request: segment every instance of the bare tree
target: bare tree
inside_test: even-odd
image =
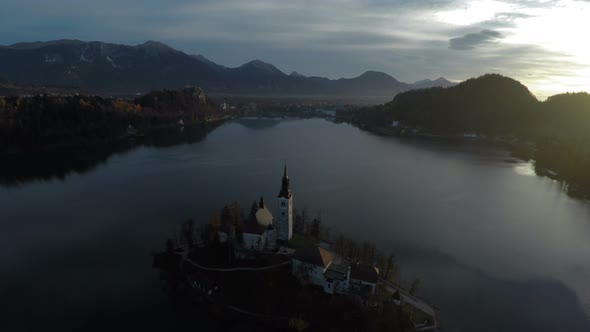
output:
[[[368,241],[364,241],[361,246],[360,253],[360,260],[364,262],[369,262],[369,256],[370,244]]]
[[[193,246],[194,242],[194,235],[195,231],[194,222],[192,219],[188,219],[185,223],[182,224],[181,229],[181,239],[189,248]]]
[[[420,284],[420,280],[419,278],[415,278],[412,282],[409,290],[410,294],[415,295],[418,289]]]
[[[330,241],[331,237],[330,236],[331,231],[330,227],[324,226],[323,226],[321,230],[321,239],[325,240],[326,241]]]
[[[382,278],[385,278],[385,273],[384,275],[385,269],[385,258],[383,254],[378,250],[377,249],[375,256],[375,265],[378,267]]]
[[[312,224],[310,234],[313,237],[317,239],[321,238],[320,237],[321,221],[318,219],[314,219],[312,222]]]
[[[394,272],[391,276],[394,276],[397,272],[397,267],[396,258],[394,254],[390,254],[387,259],[386,269],[385,270],[384,279],[389,280],[390,277],[390,273]]]
[[[334,243],[334,250],[340,255],[344,257],[345,255],[345,242],[346,240],[343,234],[339,233],[335,236]]]

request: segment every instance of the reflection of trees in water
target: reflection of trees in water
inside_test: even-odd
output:
[[[221,125],[224,122],[217,122],[206,124],[163,129],[155,131],[144,137],[140,137],[138,140],[141,145],[152,147],[161,148],[184,144],[191,144],[203,141],[209,133]]]
[[[237,123],[240,124],[249,129],[267,129],[272,128],[278,125],[284,119],[278,118],[250,118],[252,119],[244,118],[233,120]]]
[[[114,155],[127,153],[140,146],[162,148],[182,144],[192,144],[204,140],[207,134],[219,126],[223,122],[217,122],[212,124],[187,126],[183,128],[170,128],[157,130],[145,136],[96,145],[71,148],[65,148],[42,152],[0,158],[0,185],[7,186],[18,186],[33,181],[49,181],[55,179],[63,180],[68,176],[74,173],[81,174],[91,171]]]

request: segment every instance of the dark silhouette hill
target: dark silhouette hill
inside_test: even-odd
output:
[[[454,137],[472,134],[505,145],[522,158],[532,160],[537,174],[548,175],[561,182],[567,193],[576,197],[590,198],[590,125],[590,96],[587,92],[558,94],[542,102],[538,101],[524,85],[513,79],[495,74],[488,74],[480,77],[468,80],[450,88],[434,88],[410,91],[400,93],[390,102],[383,105],[361,109],[354,113],[353,121],[365,127],[378,129],[382,132],[413,133],[424,136],[439,135]]]
[[[497,132],[512,132],[524,129],[526,122],[538,105],[538,101],[526,87],[516,80],[495,74],[489,74],[476,78],[467,80],[455,86],[447,88],[438,87],[408,91],[399,94],[390,102],[380,107],[366,110],[362,113],[366,121],[383,124],[395,120],[409,126],[423,128],[429,131],[444,133],[467,132],[478,132],[482,133]]]

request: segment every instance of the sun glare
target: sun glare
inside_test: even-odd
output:
[[[504,42],[514,44],[525,44],[534,45],[561,55],[564,63],[553,71],[560,74],[550,79],[551,83],[546,86],[538,87],[543,90],[556,91],[573,91],[590,90],[590,46],[587,42],[587,34],[590,29],[590,3],[575,1],[562,2],[558,7],[547,9],[540,9],[532,10],[528,13],[531,17],[517,21],[517,27]]]
[[[455,26],[473,26],[473,33],[485,28],[477,24],[496,20],[505,13],[512,13],[521,15],[514,15],[506,25],[495,29],[501,32],[504,36],[500,44],[521,46],[525,45],[537,47],[544,51],[536,61],[555,64],[548,73],[532,75],[535,77],[520,77],[523,81],[529,83],[531,87],[542,98],[554,93],[573,91],[590,91],[590,45],[587,41],[587,34],[590,30],[590,2],[567,0],[558,2],[555,6],[547,7],[529,7],[490,0],[472,2],[464,8],[436,13],[435,18],[439,21]],[[555,54],[547,56],[547,51]]]
[[[513,6],[504,2],[488,0],[476,1],[469,4],[464,8],[436,13],[435,16],[438,21],[454,25],[466,26],[469,25],[490,20],[494,18],[496,14],[511,11]]]

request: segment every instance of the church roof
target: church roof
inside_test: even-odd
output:
[[[351,279],[354,279],[376,284],[378,282],[379,278],[378,270],[375,266],[364,264],[359,263],[352,266],[351,269]]]
[[[249,222],[245,224],[244,223],[243,233],[251,234],[255,234],[259,235],[263,234],[266,230],[267,226]]]
[[[267,226],[273,223],[273,217],[271,212],[265,207],[261,208],[259,208],[255,214],[256,219],[259,224],[262,225]]]
[[[281,189],[278,195],[279,198],[290,198],[292,197],[292,193],[290,189],[290,181],[288,175],[287,169],[287,165],[285,164],[284,170],[284,174],[282,180],[282,184]]]
[[[325,270],[324,276],[328,279],[334,280],[338,280],[342,281],[347,279],[348,267],[344,265],[333,264],[332,263],[326,271]]]
[[[320,247],[314,246],[309,246],[297,250],[294,255],[293,258],[298,260],[325,268],[329,266],[332,261],[333,257],[332,253],[327,250]]]

